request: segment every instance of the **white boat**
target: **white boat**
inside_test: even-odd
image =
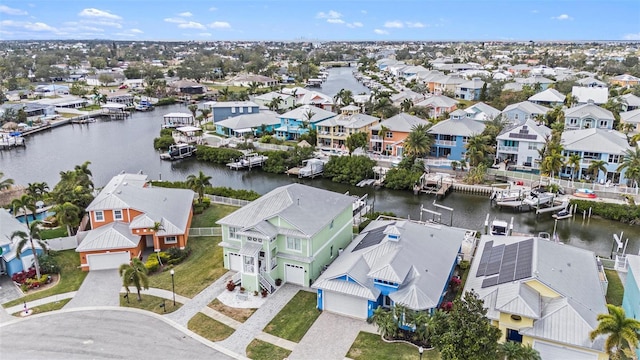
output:
[[[492,222],[489,229],[490,235],[497,236],[506,236],[508,232],[509,225],[506,221],[494,219]]]
[[[186,158],[194,155],[197,149],[194,145],[188,144],[174,144],[169,147],[169,151],[160,155],[160,158],[164,160],[176,160]]]
[[[322,174],[325,162],[319,159],[310,159],[303,161],[303,167],[299,171],[298,175],[300,178],[309,177],[313,178],[314,177]]]
[[[239,160],[238,161],[226,164],[226,166],[232,169],[236,170],[246,168],[250,168],[260,166],[262,166],[269,157],[255,153],[248,153]]]
[[[531,191],[529,195],[523,200],[523,203],[532,206],[538,206],[553,203],[554,198],[556,194],[544,192]]]
[[[516,201],[520,200],[524,197],[525,191],[521,189],[519,190],[509,189],[504,190],[496,190],[491,194],[491,200],[497,201]]]

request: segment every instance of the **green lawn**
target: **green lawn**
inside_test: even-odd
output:
[[[299,291],[292,299],[276,316],[265,328],[264,331],[275,336],[295,342],[299,342],[318,317],[320,315],[320,311],[316,309],[316,294],[305,291]]]
[[[129,295],[129,303],[121,294],[120,299],[120,306],[124,307],[128,307],[140,309],[150,311],[159,314],[171,313],[179,309],[182,305],[176,302],[176,306],[174,308],[172,300],[170,300],[150,295],[141,294],[142,301],[138,301],[137,297],[137,293],[134,289]],[[161,305],[164,304],[164,310]]]
[[[254,360],[277,360],[286,359],[290,355],[291,351],[263,341],[256,339],[254,339],[246,348],[247,357]]]
[[[215,227],[219,226],[215,224],[216,221],[233,212],[239,209],[238,207],[217,204],[213,204],[202,213],[203,214],[195,215],[193,218],[191,225],[192,228],[209,227]]]
[[[67,232],[66,227],[56,227],[58,228],[47,229],[43,229],[40,233],[42,240],[58,238],[67,236]]]
[[[20,304],[24,301],[30,301],[43,298],[50,296],[78,290],[84,279],[88,273],[81,270],[80,267],[80,259],[78,254],[72,249],[50,253],[56,258],[56,259],[61,269],[60,278],[58,284],[48,289],[29,294],[18,299],[3,304],[4,307],[8,307]]]
[[[418,350],[415,346],[403,343],[387,343],[381,340],[380,335],[366,332],[360,332],[347,354],[347,357],[356,360],[372,360],[401,359],[406,360],[413,359],[418,360],[420,357]],[[439,360],[440,356],[436,350],[424,350],[422,360]]]
[[[206,338],[211,341],[220,341],[225,339],[231,335],[235,330],[201,313],[197,313],[194,317],[192,317],[188,323],[188,329]]]
[[[46,312],[58,310],[68,303],[71,299],[69,298],[70,299],[65,299],[50,303],[30,308],[32,311],[32,315],[33,315]],[[11,315],[18,316],[19,316],[20,312],[18,312]]]
[[[608,287],[607,291],[606,298],[607,303],[618,306],[621,306],[624,293],[624,288],[621,280],[616,270],[605,270],[606,275],[608,280]]]

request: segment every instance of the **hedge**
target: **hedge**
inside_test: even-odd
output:
[[[201,145],[197,146],[196,158],[200,160],[220,164],[225,164],[236,160],[242,157],[243,153],[237,150],[224,148],[214,148]]]
[[[205,193],[210,195],[214,195],[237,199],[243,200],[252,201],[260,197],[260,194],[252,190],[234,189],[227,187],[205,187]],[[188,189],[186,182],[182,181],[151,181],[152,186],[162,187],[169,188],[177,188]]]
[[[599,202],[584,200],[571,200],[570,204],[577,204],[577,212],[589,211],[591,207],[591,214],[596,215],[605,219],[623,222],[623,223],[640,224],[640,207],[633,205]]]

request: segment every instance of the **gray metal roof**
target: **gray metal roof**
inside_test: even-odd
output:
[[[531,142],[536,142],[541,143],[545,142],[547,136],[551,134],[551,129],[544,125],[539,125],[531,119],[527,119],[524,124],[521,124],[514,127],[503,130],[500,135],[495,139],[500,140],[517,140]],[[516,135],[514,136],[509,134],[521,134],[525,133],[526,131],[526,135],[536,135],[535,139],[531,138],[525,138],[520,135]],[[526,125],[526,129],[524,128]]]
[[[467,117],[464,117],[460,119],[448,119],[440,122],[432,126],[428,131],[429,133],[434,134],[465,136],[470,136],[480,134],[484,131],[486,125],[482,122],[471,119]]]
[[[405,113],[400,113],[392,117],[383,121],[379,124],[372,126],[371,130],[381,130],[383,126],[391,131],[404,132],[410,133],[416,125],[429,125],[429,122],[416,116]]]
[[[230,129],[237,130],[251,128],[259,128],[262,124],[267,125],[273,125],[280,124],[280,115],[272,111],[261,111],[257,113],[240,115],[216,122],[216,125],[222,126]]]
[[[607,102],[609,94],[608,89],[604,87],[592,87],[572,86],[572,96],[576,97],[580,103],[587,103],[588,100],[593,100],[597,104],[603,104]]]
[[[282,119],[294,119],[302,121],[307,121],[306,114],[310,109],[313,115],[310,121],[314,123],[336,116],[337,114],[330,111],[325,110],[312,105],[304,105],[278,116]]]
[[[503,114],[504,113],[517,109],[526,113],[534,115],[539,114],[543,115],[547,113],[550,109],[541,105],[535,104],[529,101],[524,101],[519,103],[509,105],[503,110]]]
[[[501,111],[493,107],[482,102],[479,102],[464,109],[468,117],[475,120],[479,120],[484,121],[493,119],[500,115]]]
[[[571,130],[562,132],[561,141],[566,151],[584,151],[609,154],[617,154],[621,155],[631,148],[628,143],[625,135],[615,130],[611,130],[594,128],[589,129]]]
[[[598,120],[615,120],[612,112],[599,106],[592,103],[588,103],[586,104],[580,105],[570,108],[564,110],[565,118],[579,118],[592,117]]]
[[[455,106],[458,102],[458,101],[443,95],[436,95],[429,97],[418,103],[414,106],[437,107],[442,107],[449,108]]]
[[[245,229],[255,227],[274,218],[280,218],[298,230],[297,234],[309,237],[326,227],[333,219],[347,208],[351,208],[354,199],[350,196],[300,184],[292,184],[277,188],[221,219],[216,223]],[[279,227],[279,233],[286,229]]]
[[[259,107],[259,105],[251,101],[230,101],[228,102],[216,102],[211,104],[211,108],[222,108],[241,107]]]
[[[640,289],[640,256],[634,255],[627,255],[627,263],[629,271],[629,273],[633,274],[633,275],[636,285],[637,288]]]
[[[84,252],[100,250],[124,249],[137,247],[141,239],[141,235],[133,235],[129,229],[128,224],[120,222],[115,222],[99,227],[88,232],[86,236],[75,251],[78,252]]]
[[[0,208],[0,245],[5,245],[11,242],[9,239],[12,233],[16,231],[22,231],[27,232],[28,230],[26,224],[22,223],[15,218],[13,216],[7,209]]]
[[[567,96],[552,88],[550,88],[536,94],[535,94],[528,98],[529,101],[552,102],[563,102]]]
[[[637,96],[631,93],[627,93],[629,94],[622,95],[621,98],[628,106],[636,107],[640,107],[640,97]]]
[[[629,111],[620,113],[620,117],[622,122],[625,123],[633,123],[635,124],[640,123],[640,109],[636,109],[636,110]]]
[[[359,129],[368,125],[378,122],[380,118],[372,116],[365,114],[357,113],[355,114],[341,114],[335,117],[330,118],[317,123],[315,124],[318,126],[343,126],[346,128]]]

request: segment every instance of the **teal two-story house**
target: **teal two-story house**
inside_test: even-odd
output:
[[[627,255],[626,261],[627,263],[627,271],[626,281],[624,285],[624,295],[622,303],[622,306],[625,311],[626,318],[631,318],[640,321],[640,256],[634,255]],[[636,350],[636,356],[640,356],[640,346]]]
[[[310,285],[352,240],[354,197],[299,184],[291,184],[274,190],[218,221],[222,228],[222,241],[219,245],[223,247],[224,267],[237,272],[233,279],[249,292],[265,289],[271,293],[275,288],[276,279],[306,287]]]

